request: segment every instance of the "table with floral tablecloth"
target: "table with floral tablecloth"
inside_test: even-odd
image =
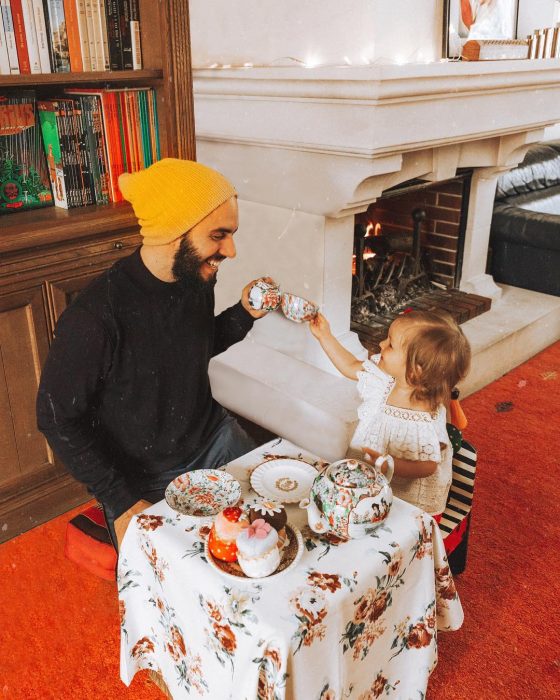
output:
[[[302,530],[304,549],[297,566],[272,578],[259,580],[226,578],[207,562],[203,546],[209,530],[209,523],[178,514],[163,500],[133,519],[126,533],[119,556],[118,579],[121,626],[121,679],[128,685],[139,668],[159,671],[174,698],[202,697],[214,700],[280,700],[287,697],[297,700],[368,700],[380,697],[424,699],[429,675],[437,661],[437,631],[459,629],[464,615],[446,559],[442,539],[434,519],[399,499],[395,499],[388,519],[365,538],[344,542],[331,535],[316,535],[307,526],[306,512],[295,505],[287,506],[289,522]],[[320,469],[326,463],[285,440],[277,438],[225,466],[241,483],[245,504],[258,498],[248,482],[252,468],[269,459],[282,456],[302,458]]]

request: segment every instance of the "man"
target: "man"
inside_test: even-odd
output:
[[[228,413],[212,397],[208,374],[209,359],[245,337],[255,319],[267,313],[253,310],[247,301],[251,282],[242,290],[241,301],[214,318],[214,286],[219,265],[236,254],[233,236],[238,226],[236,190],[221,174],[196,162],[165,158],[141,172],[121,175],[118,185],[139,219],[142,246],[131,255],[118,261],[84,290],[60,317],[51,349],[42,374],[37,401],[38,426],[67,468],[102,503],[113,541],[118,548],[131,517],[163,497],[166,486],[176,476],[191,469],[216,467],[252,449],[255,445]]]

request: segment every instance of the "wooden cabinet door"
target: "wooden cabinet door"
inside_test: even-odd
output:
[[[53,331],[59,317],[66,307],[73,301],[80,291],[84,288],[101,273],[97,271],[94,273],[83,273],[75,274],[66,278],[46,282],[47,303],[49,314],[50,327]]]
[[[34,286],[27,291],[0,295],[0,434],[0,497],[32,487],[60,470],[54,463],[53,455],[46,441],[36,428],[35,403],[41,368],[48,351],[48,327],[44,304],[42,286]]]

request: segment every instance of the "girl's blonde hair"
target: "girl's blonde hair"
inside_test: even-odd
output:
[[[465,377],[470,367],[471,355],[470,345],[460,328],[449,314],[445,312],[412,311],[401,316],[396,320],[404,325],[404,338],[406,354],[406,381],[413,389],[411,396],[414,400],[428,403],[431,411],[435,411],[440,404],[447,406],[450,400],[452,390],[459,381]]]

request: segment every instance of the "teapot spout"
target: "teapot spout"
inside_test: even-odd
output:
[[[329,524],[326,518],[319,509],[314,501],[309,498],[307,498],[300,500],[299,507],[307,510],[309,528],[319,534],[326,533],[329,529]]]

